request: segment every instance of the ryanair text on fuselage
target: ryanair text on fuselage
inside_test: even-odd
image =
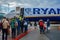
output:
[[[35,14],[60,14],[60,8],[24,8],[24,12],[28,14],[30,13]]]

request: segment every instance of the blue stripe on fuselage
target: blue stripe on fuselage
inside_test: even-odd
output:
[[[43,19],[45,22],[48,18],[50,21],[60,21],[60,16],[46,16],[44,17],[26,17],[25,21],[26,20],[31,21],[40,21],[38,20]]]

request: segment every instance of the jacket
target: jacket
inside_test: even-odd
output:
[[[40,27],[43,26],[44,26],[44,25],[43,21],[39,21],[39,25]]]

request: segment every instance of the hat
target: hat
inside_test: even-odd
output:
[[[42,19],[38,21],[44,21]]]

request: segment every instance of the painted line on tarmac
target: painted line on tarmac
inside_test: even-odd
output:
[[[21,34],[17,36],[14,40],[18,40],[22,38],[28,34],[28,33],[32,31],[29,30],[28,31]]]

